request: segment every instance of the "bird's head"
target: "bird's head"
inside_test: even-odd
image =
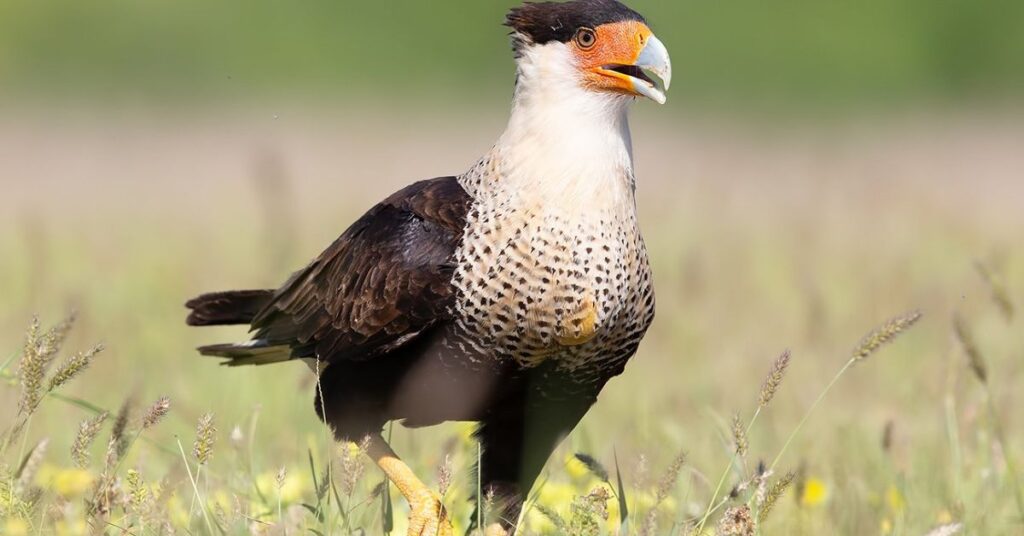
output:
[[[616,0],[575,0],[567,2],[532,2],[511,10],[505,23],[512,28],[513,44],[520,69],[520,76],[529,78],[528,83],[556,86],[572,85],[597,94],[628,97],[645,96],[659,103],[666,102],[665,92],[671,83],[671,62],[666,48],[650,29],[641,15]],[[660,87],[654,77],[661,79]]]

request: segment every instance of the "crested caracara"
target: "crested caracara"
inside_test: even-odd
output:
[[[500,499],[501,508],[492,533],[513,532],[524,499],[553,448],[587,412],[608,380],[621,373],[654,318],[654,295],[647,255],[638,225],[634,196],[635,182],[627,108],[638,95],[663,104],[671,76],[670,58],[641,15],[615,0],[579,0],[563,3],[528,3],[507,14],[518,72],[509,124],[490,151],[464,174],[416,182],[387,198],[364,214],[318,257],[275,290],[231,291],[202,295],[188,302],[190,326],[250,324],[253,339],[245,343],[202,346],[200,353],[224,358],[227,365],[260,365],[298,359],[308,361],[320,375],[314,408],[340,441],[370,439],[368,452],[411,504],[410,535],[452,533],[439,497],[418,479],[381,438],[381,429],[390,420],[415,428],[450,421],[477,421],[476,435],[482,445],[480,476],[484,490]]]

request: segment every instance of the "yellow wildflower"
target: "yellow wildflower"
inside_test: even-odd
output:
[[[950,524],[954,522],[953,516],[949,510],[944,509],[939,511],[937,515],[936,520],[939,525],[945,525]]]
[[[800,502],[803,506],[812,507],[823,504],[828,499],[828,489],[824,482],[816,478],[812,477],[806,480],[803,487],[803,492],[800,498]]]
[[[560,512],[562,506],[567,505],[571,503],[576,494],[576,489],[568,483],[548,481],[539,491],[537,502]]]
[[[880,528],[882,534],[885,535],[891,534],[893,530],[893,522],[888,518],[884,518],[881,523]]]
[[[167,510],[169,519],[174,527],[184,528],[189,526],[189,514],[178,495],[174,493],[167,502]]]
[[[234,501],[231,495],[229,495],[225,490],[216,490],[211,495],[208,500],[209,507],[214,510],[219,508],[226,512],[231,512],[234,507]]]
[[[57,521],[54,527],[57,536],[85,536],[88,532],[88,526],[85,519],[75,519],[73,520],[65,519]]]
[[[565,459],[565,466],[566,472],[572,479],[576,483],[580,485],[588,483],[594,477],[585,464],[572,454],[568,454]]]
[[[901,512],[906,506],[905,500],[899,489],[892,485],[890,485],[886,491],[885,496],[885,502],[893,512]]]
[[[23,536],[29,534],[29,525],[25,520],[13,517],[7,519],[4,524],[4,528],[3,533],[12,536]]]
[[[75,468],[59,469],[54,473],[52,479],[52,489],[58,494],[66,498],[80,497],[91,490],[94,479],[93,475],[87,470]]]

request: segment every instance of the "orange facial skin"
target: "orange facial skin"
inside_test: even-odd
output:
[[[589,47],[584,46],[587,42],[586,38],[581,39],[579,34],[569,43],[577,58],[584,77],[584,82],[589,88],[631,95],[637,95],[633,85],[633,78],[627,75],[604,67],[634,65],[653,33],[646,24],[636,21],[625,21],[598,26],[593,29],[595,38]]]

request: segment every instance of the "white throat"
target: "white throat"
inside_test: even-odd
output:
[[[528,47],[518,59],[517,82],[509,124],[495,147],[495,155],[500,160],[502,186],[516,190],[519,196],[560,208],[613,208],[609,206],[633,205],[633,170],[631,141],[627,113],[632,97],[597,92],[582,86],[578,70],[566,45],[561,42]]]

